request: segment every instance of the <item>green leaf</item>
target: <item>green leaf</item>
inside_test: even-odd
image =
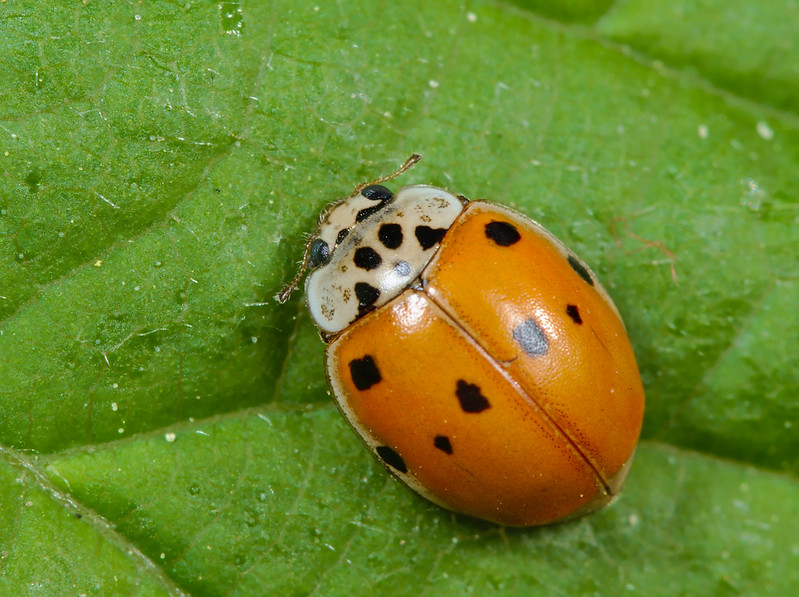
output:
[[[12,3],[0,7],[0,594],[465,594],[786,594],[799,583],[799,412],[795,346],[799,331],[799,264],[796,260],[799,154],[797,13],[781,2],[627,2],[389,3],[344,1],[336,3]],[[392,170],[414,150],[425,159],[396,183],[425,182],[512,205],[541,222],[576,250],[602,278],[624,316],[648,393],[643,440],[623,496],[614,506],[582,520],[543,529],[510,530],[451,514],[423,501],[384,474],[340,418],[325,388],[321,344],[298,296],[282,307],[271,298],[291,277],[320,209],[361,182]]]

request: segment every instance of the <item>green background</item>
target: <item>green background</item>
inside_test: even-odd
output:
[[[797,357],[799,288],[799,11],[793,2],[745,0],[498,2],[116,2],[7,2],[0,11],[0,594],[387,595],[782,595],[799,586],[799,422]],[[320,209],[361,182],[392,170],[414,150],[425,159],[393,185],[424,182],[507,203],[535,218],[570,245],[600,276],[625,318],[647,390],[647,409],[641,445],[624,494],[612,508],[573,523],[534,530],[506,529],[452,514],[425,502],[386,475],[342,421],[325,387],[321,343],[303,307],[301,292],[282,307],[272,297],[292,276]]]

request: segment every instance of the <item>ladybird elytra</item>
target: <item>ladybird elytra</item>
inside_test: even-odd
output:
[[[554,236],[532,220],[496,203],[469,200],[434,186],[410,185],[393,193],[381,184],[419,161],[415,154],[395,174],[358,186],[353,194],[323,212],[318,233],[308,241],[305,263],[311,251],[323,254],[306,281],[306,302],[327,344],[327,378],[343,416],[389,472],[428,500],[451,510],[509,526],[535,526],[571,519],[607,505],[618,495],[632,460],[643,417],[644,394],[633,351],[616,307],[590,268]],[[279,296],[285,301],[302,273]]]

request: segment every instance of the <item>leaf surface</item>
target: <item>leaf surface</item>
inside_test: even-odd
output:
[[[557,3],[349,2],[315,6],[292,3],[5,3],[0,10],[0,470],[0,593],[5,594],[384,594],[785,594],[799,583],[799,456],[796,355],[799,264],[796,259],[799,170],[795,13],[783,2],[595,2],[576,0]],[[325,387],[321,345],[298,295],[282,307],[271,298],[291,277],[320,209],[358,184],[392,170],[414,150],[425,159],[394,185],[423,182],[512,205],[547,226],[598,272],[626,320],[648,395],[643,440],[623,497],[611,508],[575,523],[535,530],[504,529],[441,511],[386,477],[339,417]]]

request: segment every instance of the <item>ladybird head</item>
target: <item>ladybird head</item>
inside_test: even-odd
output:
[[[354,218],[350,218],[352,211],[349,207],[356,204],[359,197],[369,200],[373,199],[385,203],[392,194],[390,190],[380,184],[398,176],[413,166],[421,159],[421,155],[413,153],[394,173],[369,182],[359,185],[349,197],[331,204],[320,214],[318,230],[308,241],[301,266],[295,278],[280,291],[275,297],[280,304],[285,303],[299,284],[307,269],[313,269],[324,265],[329,262],[333,250],[344,238],[348,234],[349,228],[341,229],[334,235],[337,223],[350,221],[356,223],[360,212],[356,210]],[[388,199],[380,199],[387,194],[389,195]],[[365,218],[369,214],[364,214],[361,219]]]
[[[393,192],[385,186],[378,184],[370,184],[355,191],[352,195],[343,200],[330,205],[320,216],[317,230],[308,243],[307,268],[315,269],[328,263],[337,247],[343,243],[352,230],[356,229],[360,223],[379,211],[394,197]]]
[[[402,292],[416,281],[449,227],[462,210],[462,199],[444,190],[424,185],[404,187],[395,194],[382,183],[402,173],[418,161],[421,157],[414,153],[394,174],[357,186],[351,195],[331,205],[321,214],[317,231],[308,241],[301,270],[295,278],[276,298],[284,303],[299,283],[306,269],[311,270],[305,285],[308,308],[315,322],[326,337],[337,333],[365,314],[381,306]]]
[[[332,207],[322,216],[318,231],[309,243],[307,263],[312,270],[306,281],[306,296],[309,310],[315,322],[325,335],[331,335],[341,331],[362,316],[382,306],[412,285],[435,253],[436,248],[462,209],[462,200],[445,190],[425,185],[414,185],[401,188],[396,195],[378,183],[364,187],[355,195]]]

